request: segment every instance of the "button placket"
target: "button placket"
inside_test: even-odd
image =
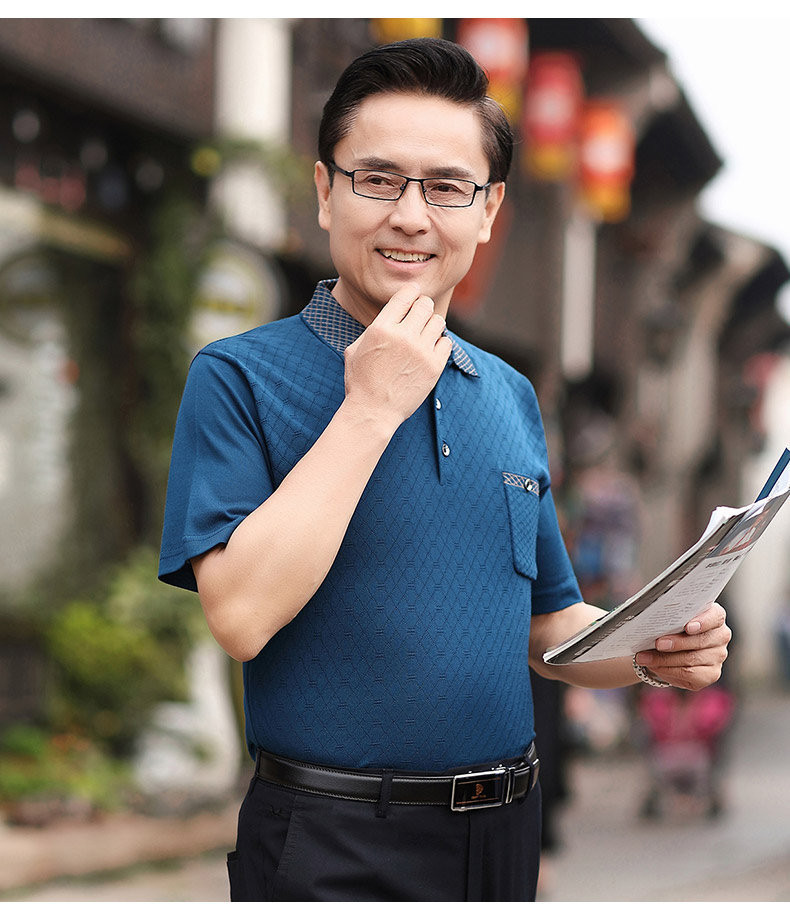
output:
[[[441,478],[441,469],[452,453],[452,448],[449,438],[445,429],[447,420],[446,409],[446,400],[439,391],[437,384],[437,388],[434,392],[433,402],[436,436],[436,448],[438,452],[438,459],[440,474]]]

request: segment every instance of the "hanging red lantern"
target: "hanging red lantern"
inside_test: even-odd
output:
[[[512,122],[517,121],[520,109],[523,85],[527,73],[529,57],[528,44],[529,35],[525,19],[497,18],[460,19],[456,40],[469,51],[489,76],[489,93],[502,107]]]
[[[524,140],[524,164],[528,171],[538,179],[549,181],[563,180],[572,175],[575,169],[580,116],[583,104],[584,87],[580,69],[575,57],[566,52],[542,52],[534,55],[529,68],[522,129]]]
[[[630,212],[630,188],[635,166],[635,136],[631,122],[623,106],[614,101],[602,100],[590,100],[585,106],[582,116],[580,129],[578,182],[581,202],[595,219],[613,222],[623,220]]]

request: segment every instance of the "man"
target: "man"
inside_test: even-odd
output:
[[[622,686],[638,680],[630,659],[553,668],[543,665],[542,652],[600,615],[582,602],[559,532],[549,484],[545,442],[533,389],[527,381],[495,357],[445,333],[452,291],[469,269],[478,243],[486,243],[504,195],[513,142],[505,117],[486,95],[487,78],[463,48],[426,38],[374,49],[349,66],[324,109],[315,174],[321,228],[327,230],[338,279],[321,283],[303,313],[209,346],[192,363],[176,428],[159,577],[199,592],[210,629],[226,652],[244,662],[247,741],[257,768],[240,813],[237,850],[228,857],[232,898],[243,900],[529,900],[535,895],[540,844],[540,803],[528,663],[548,676],[593,687]],[[730,638],[721,607],[714,606],[640,658],[644,676],[695,689],[717,680]]]

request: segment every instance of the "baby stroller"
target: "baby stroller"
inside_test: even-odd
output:
[[[731,692],[717,684],[697,692],[665,688],[658,689],[646,688],[641,692],[638,707],[646,733],[650,772],[650,787],[641,811],[644,818],[657,818],[671,812],[687,815],[704,815],[712,819],[721,813],[723,805],[721,794],[719,770],[723,735],[733,718],[734,702]]]

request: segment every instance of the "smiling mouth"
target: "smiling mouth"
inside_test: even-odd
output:
[[[385,249],[380,249],[379,252],[386,258],[392,261],[407,263],[423,263],[433,258],[432,254],[412,252],[406,252],[397,250]]]

